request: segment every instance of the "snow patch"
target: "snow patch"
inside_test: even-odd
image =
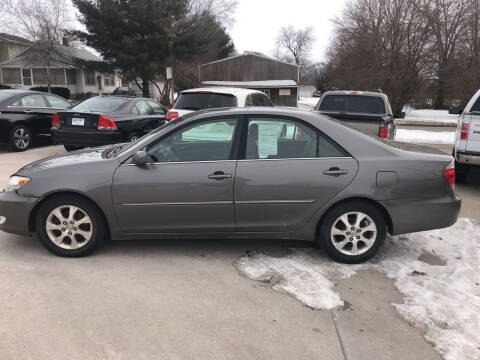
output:
[[[395,137],[396,142],[397,141],[427,144],[453,144],[455,140],[455,132],[442,131],[438,132],[434,131],[416,130],[397,129]]]
[[[406,109],[405,120],[419,121],[424,122],[437,122],[454,124],[458,124],[459,115],[449,114],[447,110],[442,110],[420,109],[414,109],[408,108],[410,109]]]
[[[344,304],[334,289],[335,282],[353,275],[359,270],[374,270],[381,271],[394,281],[395,286],[404,296],[404,303],[394,305],[398,312],[408,321],[425,330],[425,338],[434,344],[437,351],[444,356],[446,360],[480,360],[480,223],[469,219],[460,219],[454,226],[444,229],[399,236],[389,237],[378,255],[368,263],[356,265],[347,265],[336,263],[326,258],[322,251],[293,249],[288,255],[278,258],[259,253],[246,255],[238,260],[235,265],[241,274],[253,280],[273,283],[273,290],[287,293],[311,308],[318,309],[331,309]],[[443,266],[430,265],[418,259],[427,252],[439,257],[447,263]]]

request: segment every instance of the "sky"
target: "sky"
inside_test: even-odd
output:
[[[228,30],[234,42],[236,49],[240,53],[246,51],[257,51],[272,56],[275,48],[275,41],[281,28],[285,26],[292,25],[297,28],[304,28],[311,25],[314,29],[316,41],[311,54],[311,60],[315,62],[325,60],[325,53],[330,40],[333,28],[332,19],[341,14],[345,4],[345,0],[240,0],[234,16],[234,22]]]

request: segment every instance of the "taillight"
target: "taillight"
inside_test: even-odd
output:
[[[444,169],[442,173],[444,178],[447,183],[451,186],[455,185],[455,167],[453,159],[452,162],[445,168]]]
[[[58,113],[56,113],[52,116],[51,123],[54,128],[59,128],[60,126],[59,118]]]
[[[179,117],[179,113],[174,111],[169,111],[168,113],[167,111],[166,117],[166,121],[170,121],[174,119]]]
[[[469,127],[469,123],[467,122],[463,122],[461,126],[460,137],[460,139],[465,140],[469,139],[468,138]]]
[[[379,128],[379,132],[378,136],[381,138],[388,138],[388,128],[382,126],[382,127]]]
[[[117,127],[115,122],[112,119],[105,117],[103,114],[99,116],[98,123],[98,130],[117,130]]]

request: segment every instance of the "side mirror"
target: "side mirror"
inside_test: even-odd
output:
[[[135,165],[140,166],[146,166],[147,164],[147,155],[146,151],[141,150],[137,152],[136,152],[133,157],[132,160]]]

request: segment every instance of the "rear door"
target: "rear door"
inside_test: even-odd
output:
[[[346,187],[353,179],[357,172],[357,162],[319,131],[298,119],[273,116],[251,116],[248,120],[248,133],[243,158],[238,161],[235,182],[235,211],[237,232],[283,232],[298,229],[325,203]]]
[[[25,120],[34,134],[49,134],[51,126],[51,117],[55,112],[48,104],[43,94],[29,94],[24,96],[23,96],[9,106],[9,109],[25,115]]]

